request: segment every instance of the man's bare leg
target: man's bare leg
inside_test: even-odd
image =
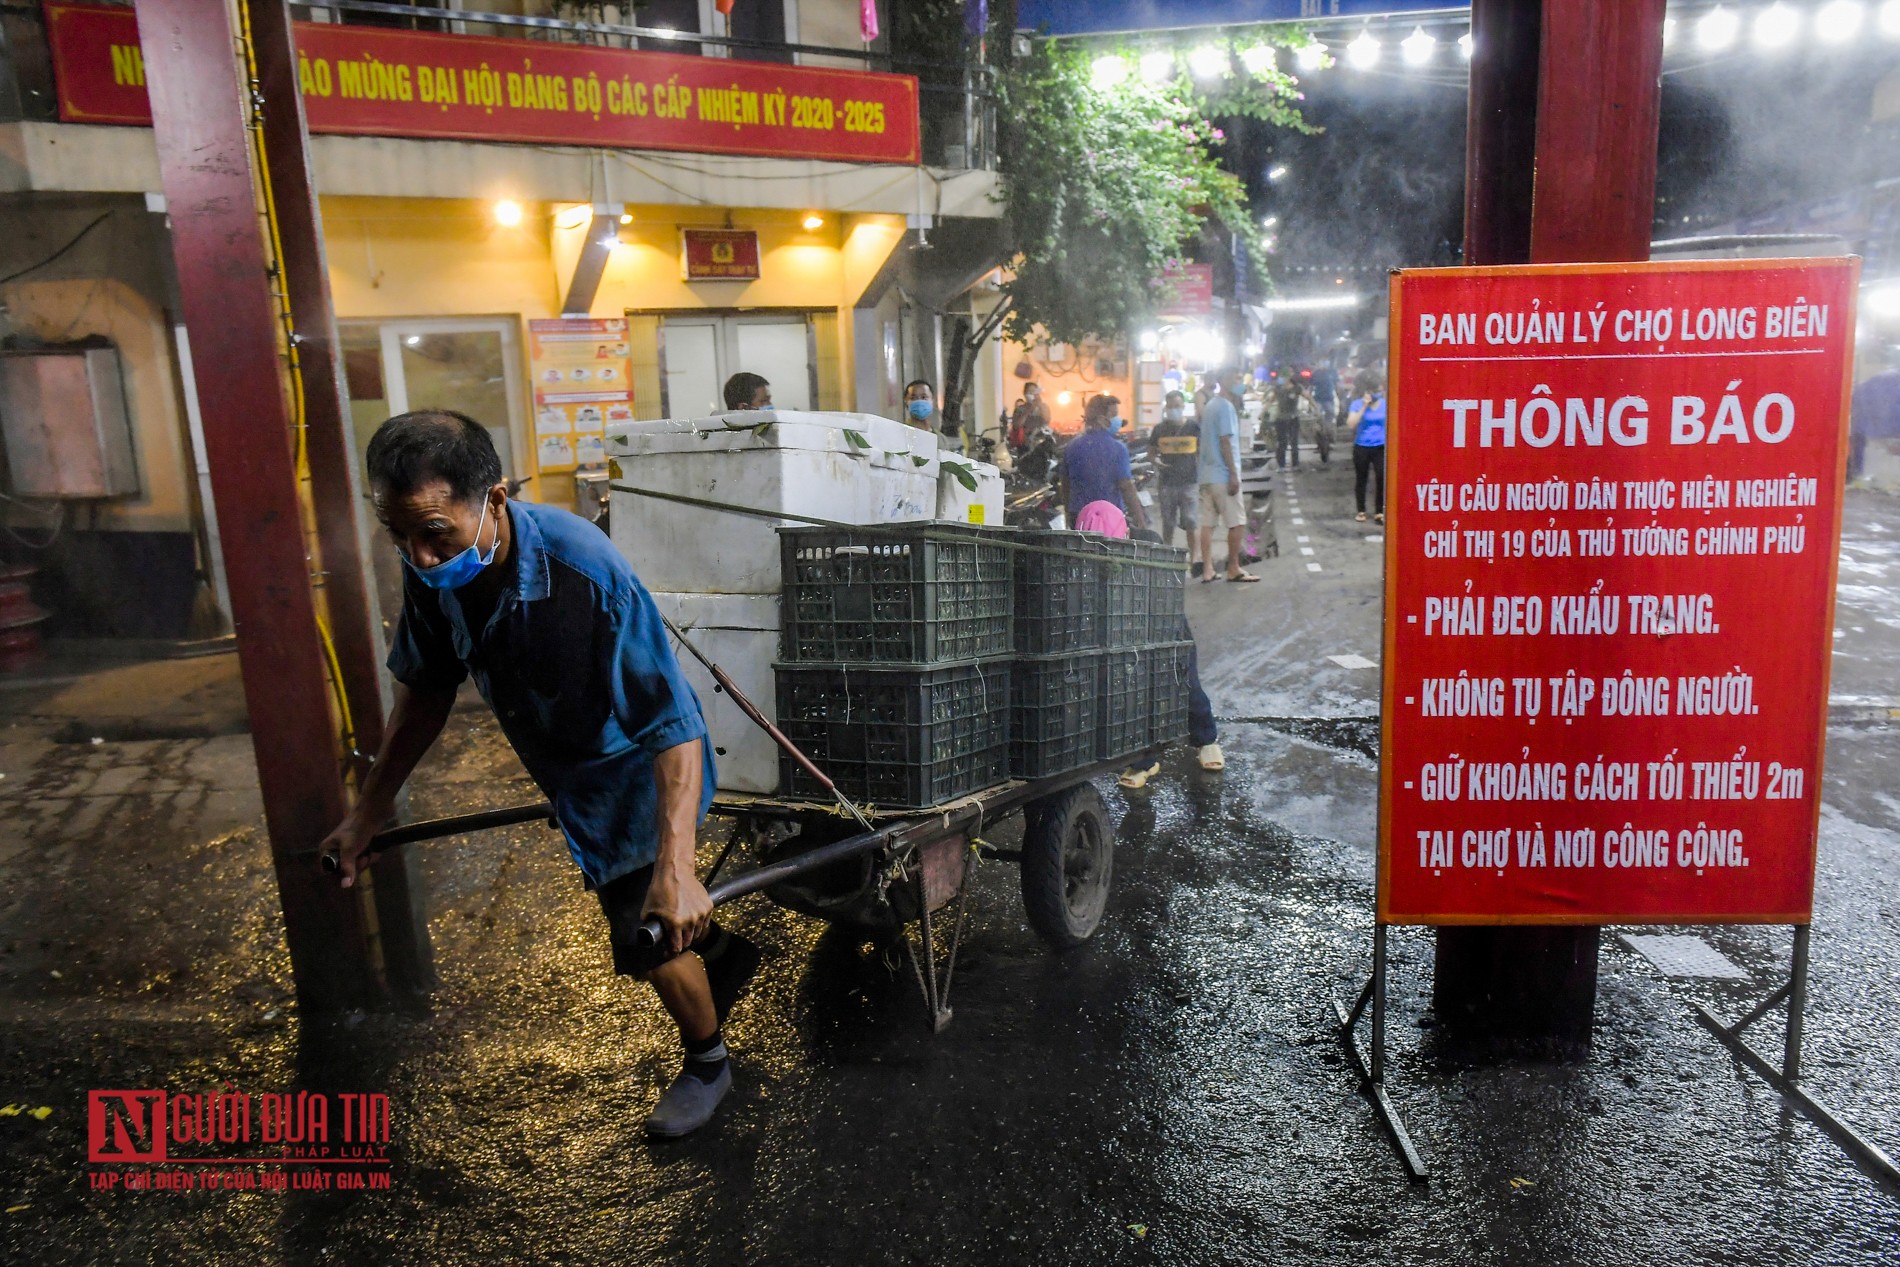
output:
[[[1201,526],[1198,532],[1198,538],[1203,568],[1202,577],[1207,580],[1212,580],[1215,574],[1212,564],[1211,550],[1212,546],[1213,530],[1211,525]]]
[[[1228,560],[1227,575],[1230,580],[1239,578],[1243,573],[1242,560],[1245,529],[1243,525],[1228,529]]]
[[[678,1026],[684,1039],[697,1042],[711,1038],[718,1030],[718,1021],[704,965],[699,955],[689,952],[675,957],[653,970],[648,977],[666,1010]]]

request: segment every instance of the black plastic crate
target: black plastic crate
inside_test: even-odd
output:
[[[1187,551],[1183,548],[1145,542],[1145,552],[1150,562],[1167,565],[1145,569],[1149,584],[1149,641],[1156,643],[1169,643],[1187,640],[1189,635],[1185,610],[1185,595],[1187,575]]]
[[[1099,760],[1112,760],[1143,751],[1153,746],[1152,684],[1154,649],[1112,650],[1102,653],[1099,674],[1099,714],[1097,755]]]
[[[938,667],[778,664],[775,668],[779,728],[852,799],[894,809],[927,807],[997,785],[1008,779],[1011,663],[1007,659]],[[782,756],[780,787],[788,794],[829,800],[829,794],[788,756]]]
[[[1108,559],[1104,566],[1104,648],[1137,648],[1150,643],[1150,613],[1153,601],[1152,569],[1143,565],[1150,548],[1145,543],[1122,539],[1093,538],[1108,547]]]
[[[1184,641],[1156,647],[1148,653],[1151,670],[1151,692],[1152,742],[1159,745],[1187,740],[1189,729],[1190,660],[1193,650],[1193,642]]]
[[[1082,533],[1023,530],[1010,534],[1014,544],[1014,611],[1015,649],[1021,655],[1044,655],[1100,648],[1104,634],[1103,609],[1106,552],[1097,537]]]
[[[920,524],[889,528],[835,529],[781,529],[783,593],[781,655],[791,662],[940,664],[1011,653],[1012,553],[1002,534],[944,524]]]
[[[1074,653],[1055,657],[1021,657],[1014,662],[1011,684],[1010,774],[1015,778],[1036,779],[1060,774],[1094,763],[1099,739],[1099,653]]]

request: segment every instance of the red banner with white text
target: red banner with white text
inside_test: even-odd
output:
[[[311,132],[650,149],[910,165],[920,161],[917,83],[914,77],[512,39],[435,34],[302,21],[295,28],[307,122]],[[45,8],[62,122],[146,125],[151,122],[136,20],[130,8],[48,4]]]
[[[1388,403],[1388,503],[1379,910],[1382,922],[1416,924],[1806,922],[1811,914],[1843,479],[1857,261],[1832,259],[1430,270],[1398,273],[1391,303],[1394,381]]]

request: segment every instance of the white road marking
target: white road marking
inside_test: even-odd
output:
[[[1699,937],[1688,935],[1654,935],[1622,934],[1620,940],[1647,959],[1665,976],[1742,980],[1751,980],[1749,973]]]
[[[1310,562],[1305,565],[1308,571],[1317,573],[1322,570],[1320,565],[1315,562]]]
[[[1310,541],[1310,537],[1305,535],[1298,535],[1295,540],[1299,543],[1306,543]]]
[[[1296,516],[1291,521],[1294,526],[1305,526],[1305,521],[1303,518]]]
[[[1306,556],[1314,556],[1316,552],[1312,547],[1306,546],[1299,547],[1301,555]]]
[[[1369,543],[1383,543],[1385,539],[1384,534],[1370,534],[1363,539]]]
[[[1352,669],[1363,669],[1376,667],[1375,662],[1354,653],[1327,656],[1327,659],[1343,668]]]

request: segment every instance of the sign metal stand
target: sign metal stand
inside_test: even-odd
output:
[[[1900,1190],[1900,1164],[1804,1087],[1800,1072],[1809,963],[1810,924],[1795,924],[1790,978],[1735,1023],[1729,1024],[1700,1003],[1692,1007],[1697,1021],[1727,1046],[1739,1061],[1751,1069],[1827,1134],[1867,1173]],[[1338,1022],[1337,1035],[1357,1066],[1363,1089],[1391,1140],[1411,1182],[1427,1182],[1430,1173],[1386,1089],[1385,1028],[1388,924],[1375,924],[1371,975],[1349,1009],[1336,995],[1331,1002]],[[1786,1017],[1782,1058],[1779,1067],[1748,1045],[1743,1032],[1785,1003]],[[1365,1050],[1361,1050],[1357,1031],[1361,1019],[1367,1019],[1369,1031]]]
[[[1801,1082],[1800,1070],[1809,961],[1810,925],[1798,923],[1795,928],[1790,979],[1734,1024],[1726,1024],[1709,1009],[1698,1004],[1694,1008],[1697,1020],[1760,1076],[1832,1138],[1865,1170],[1900,1188],[1900,1167],[1884,1152],[1807,1091]],[[1786,1014],[1783,1057],[1779,1069],[1748,1045],[1742,1032],[1785,1002]]]
[[[1429,1179],[1429,1171],[1415,1147],[1402,1120],[1386,1093],[1384,1079],[1385,1060],[1384,1043],[1388,924],[1375,923],[1372,974],[1350,1010],[1335,996],[1332,1001],[1339,1024],[1338,1035],[1357,1065],[1373,1107],[1389,1133],[1412,1182],[1423,1183]],[[1361,1054],[1356,1036],[1357,1023],[1370,1007],[1368,1052]]]

